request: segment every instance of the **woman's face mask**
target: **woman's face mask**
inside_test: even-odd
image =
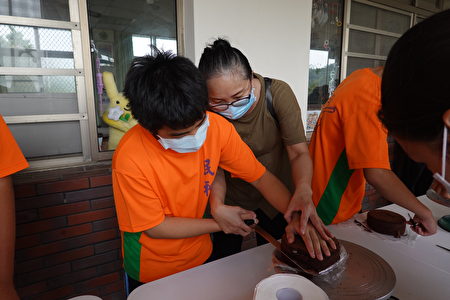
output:
[[[207,114],[202,125],[198,127],[197,132],[193,135],[187,135],[183,137],[179,138],[163,138],[159,136],[158,142],[162,145],[164,149],[171,149],[176,152],[181,153],[189,153],[198,151],[201,148],[205,141],[209,124],[209,119]]]
[[[254,88],[252,88],[249,96],[245,98],[241,99],[240,99],[229,104],[227,109],[223,111],[216,111],[220,114],[226,118],[234,120],[241,118],[242,116],[246,114],[253,104],[255,103],[256,99],[254,92]],[[214,110],[214,107],[211,108]]]
[[[240,76],[225,76],[216,77],[208,80],[208,92],[211,98],[216,100],[210,103],[210,108],[214,111],[228,119],[236,120],[245,115],[256,101],[255,91],[252,85],[252,79],[244,79]],[[244,92],[248,92],[247,96],[233,101],[229,101],[232,99],[236,99],[234,95],[245,95]]]

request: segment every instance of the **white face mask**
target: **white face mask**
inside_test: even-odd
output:
[[[450,195],[450,184],[446,179],[446,166],[447,146],[447,139],[448,131],[446,126],[444,126],[443,138],[442,155],[442,159],[441,174],[437,173],[433,174],[434,179],[440,183],[447,191]]]
[[[197,130],[196,135],[189,135],[179,138],[163,138],[159,136],[158,142],[162,145],[164,149],[171,149],[176,152],[181,153],[189,153],[198,151],[202,146],[206,138],[207,130],[209,126],[209,119],[207,114],[203,123]]]

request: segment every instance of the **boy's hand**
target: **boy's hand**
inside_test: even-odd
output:
[[[296,192],[290,200],[288,208],[284,214],[285,218],[288,222],[291,222],[292,216],[299,211],[301,215],[298,229],[296,231],[301,235],[306,234],[306,229],[309,220],[322,238],[327,241],[333,238],[333,236],[328,230],[323,222],[317,214],[316,209],[312,201],[312,193],[310,188],[308,189],[302,189],[302,192]]]
[[[237,206],[232,206],[221,204],[223,205],[216,205],[213,210],[211,208],[211,213],[215,220],[219,225],[223,232],[227,234],[237,234],[243,236],[250,234],[254,230],[245,224],[243,220],[251,219],[255,220],[255,223],[257,223],[256,215],[253,211],[247,210]]]
[[[330,247],[336,250],[336,246],[332,238],[327,241],[321,238],[321,237],[315,228],[311,223],[307,223],[306,229],[304,234],[302,234],[297,231],[299,219],[298,214],[294,214],[291,221],[285,229],[287,237],[289,243],[292,243],[295,239],[295,233],[299,234],[302,238],[311,257],[323,260],[323,253],[327,256],[331,255],[329,246]]]
[[[437,224],[433,216],[430,211],[430,214],[423,216],[423,217],[416,214],[413,218],[414,223],[416,224],[410,226],[412,230],[421,235],[426,236],[436,233],[437,229]]]

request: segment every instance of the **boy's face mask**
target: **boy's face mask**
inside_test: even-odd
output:
[[[164,149],[171,149],[176,152],[181,153],[189,153],[198,151],[202,146],[206,140],[207,130],[209,126],[209,119],[207,114],[202,125],[199,127],[194,135],[189,135],[179,138],[163,138],[159,136],[158,140]]]

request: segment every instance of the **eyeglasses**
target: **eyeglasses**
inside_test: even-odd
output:
[[[239,107],[247,105],[250,101],[251,95],[251,91],[248,96],[234,101],[230,103],[221,103],[217,104],[209,103],[211,109],[219,112],[227,110],[230,107],[228,106]],[[250,91],[252,90],[252,86],[250,81]]]
[[[210,104],[210,108],[213,110],[218,111],[224,111],[228,109],[229,107],[230,106],[239,107],[247,105],[249,103],[251,95],[248,96],[237,100],[230,103],[226,103],[214,104],[215,105]]]

